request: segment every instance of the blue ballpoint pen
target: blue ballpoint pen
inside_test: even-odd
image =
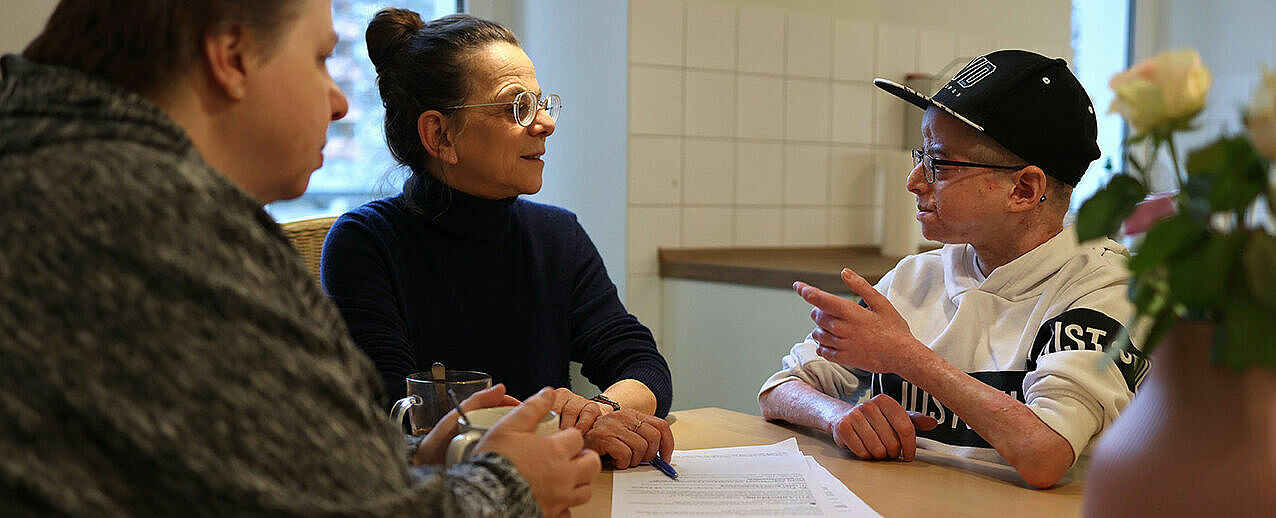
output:
[[[670,478],[676,480],[678,479],[678,474],[674,469],[674,468],[661,458],[659,454],[650,461],[651,465],[655,467]]]

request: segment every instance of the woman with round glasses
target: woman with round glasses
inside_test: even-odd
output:
[[[392,156],[411,171],[401,194],[366,204],[338,218],[324,244],[321,272],[322,285],[341,311],[357,344],[367,353],[381,373],[391,402],[405,394],[405,377],[442,361],[448,368],[487,371],[515,397],[526,397],[545,386],[558,387],[556,406],[563,428],[576,427],[584,433],[586,446],[610,457],[615,467],[626,468],[673,450],[672,436],[665,421],[672,395],[670,372],[648,329],[625,309],[593,243],[570,211],[519,198],[541,190],[546,144],[562,107],[558,96],[542,91],[531,62],[507,28],[467,15],[452,15],[426,23],[412,10],[386,9],[376,15],[367,28],[367,40],[385,110],[385,134]],[[569,361],[580,361],[584,376],[606,390],[591,400],[570,392]]]

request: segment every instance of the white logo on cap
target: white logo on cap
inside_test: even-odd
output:
[[[970,88],[993,73],[997,67],[984,57],[979,57],[970,63],[957,74],[954,76],[952,81],[964,88]]]

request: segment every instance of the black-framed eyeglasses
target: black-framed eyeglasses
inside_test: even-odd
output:
[[[924,174],[925,180],[929,183],[935,183],[936,179],[936,175],[935,166],[972,167],[1015,171],[1025,168],[1029,164],[1014,166],[987,164],[939,159],[935,158],[919,149],[913,149],[912,154],[914,165],[923,164]]]
[[[549,94],[544,99],[540,99],[537,94],[530,91],[525,91],[518,94],[513,101],[506,102],[475,104],[454,106],[445,108],[451,110],[476,107],[511,105],[515,121],[521,126],[526,127],[531,125],[540,109],[544,109],[551,119],[556,122],[562,106],[560,97],[556,94]]]

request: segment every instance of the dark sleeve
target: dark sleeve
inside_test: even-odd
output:
[[[386,409],[406,393],[404,378],[416,370],[415,349],[408,338],[406,321],[401,313],[392,260],[392,244],[386,240],[393,235],[389,224],[374,214],[355,212],[344,215],[335,222],[324,243],[321,261],[321,282],[324,290],[338,308],[355,343],[372,361],[384,384],[386,400],[380,402]]]
[[[602,259],[592,241],[573,217],[577,245],[575,281],[572,291],[571,326],[572,330],[571,359],[582,363],[582,373],[594,384],[604,388],[624,379],[635,379],[645,384],[655,396],[657,401],[656,416],[663,417],[669,412],[672,398],[671,376],[667,363],[658,350],[651,332],[627,311],[619,299],[615,286],[608,276]]]

